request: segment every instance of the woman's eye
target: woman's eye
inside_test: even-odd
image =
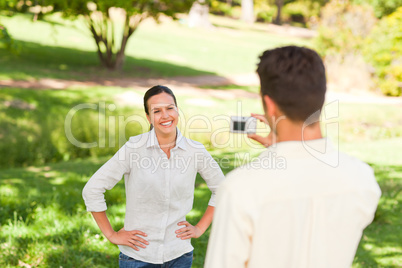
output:
[[[172,110],[173,108],[174,107],[169,107],[168,110]]]
[[[154,111],[154,113],[158,113],[160,111]]]

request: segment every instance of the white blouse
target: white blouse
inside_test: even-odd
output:
[[[107,208],[104,196],[104,192],[111,189],[121,180],[124,174],[126,193],[126,212],[124,230],[139,230],[149,235],[145,238],[149,243],[145,249],[141,248],[138,252],[128,246],[118,245],[121,252],[135,259],[150,263],[160,264],[171,260],[193,250],[190,239],[182,240],[176,237],[175,231],[181,228],[177,223],[186,220],[186,214],[192,209],[193,203],[195,182],[197,171],[203,177],[212,193],[208,206],[215,206],[215,195],[219,184],[224,180],[224,176],[219,166],[202,144],[186,138],[177,130],[176,146],[171,150],[169,160],[160,147],[154,130],[137,136],[131,137],[125,145],[93,175],[83,189],[83,197],[88,211],[95,212],[105,211]]]

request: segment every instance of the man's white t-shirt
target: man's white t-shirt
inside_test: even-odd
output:
[[[372,169],[366,164],[355,158],[334,150],[327,139],[319,139],[305,142],[297,141],[280,142],[264,151],[257,159],[229,173],[225,182],[220,185],[217,196],[217,203],[205,264],[206,268],[267,267],[292,267],[296,268],[311,267],[330,267],[339,268],[351,266],[364,228],[372,222],[381,193]]]

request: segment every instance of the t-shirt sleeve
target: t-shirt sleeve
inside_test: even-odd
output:
[[[105,211],[107,208],[106,202],[104,196],[105,191],[113,188],[122,178],[124,174],[130,174],[130,164],[129,153],[130,149],[126,144],[121,147],[117,153],[101,167],[97,170],[87,183],[84,188],[82,194],[87,210],[93,212],[98,212]]]

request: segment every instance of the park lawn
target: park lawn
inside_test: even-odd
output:
[[[128,89],[116,87],[95,87],[90,88],[63,90],[34,90],[13,88],[0,90],[0,135],[2,139],[0,146],[0,155],[8,155],[0,159],[0,167],[27,166],[91,156],[96,157],[109,155],[116,151],[129,136],[145,132],[149,127],[143,111],[142,99],[144,92],[138,89]],[[262,113],[262,106],[258,98],[225,98],[200,94],[196,95],[192,91],[177,93],[180,115],[179,128],[190,138],[202,142],[207,148],[229,151],[251,148],[258,151],[258,147],[243,136],[229,133],[229,121],[231,115],[248,115],[252,112]],[[323,131],[339,146],[347,146],[344,151],[351,152],[360,158],[364,157],[360,150],[354,150],[354,146],[360,143],[369,148],[376,145],[378,140],[388,140],[402,137],[401,108],[395,105],[357,104],[343,103],[334,105],[331,103],[325,106],[326,112],[330,111],[338,117],[327,119],[323,118]],[[87,143],[98,142],[98,146],[87,149],[74,146],[67,137],[66,129],[71,131],[74,139]],[[378,157],[377,162],[387,157],[391,159],[397,158],[398,149],[389,157],[375,152],[382,149],[378,146],[372,149],[372,154]],[[258,124],[258,133],[268,133],[268,129],[262,124]],[[68,114],[72,116],[71,123],[67,129]],[[79,109],[80,105],[90,104],[87,108]]]
[[[144,92],[140,90],[114,87],[96,87],[91,88],[64,90],[36,90],[12,88],[0,90],[0,136],[3,140],[0,144],[0,155],[8,155],[0,159],[0,167],[28,166],[92,156],[96,157],[110,155],[120,148],[128,137],[142,133],[149,129],[149,124],[145,118],[142,101]],[[180,118],[179,127],[185,135],[201,142],[207,147],[230,150],[240,147],[249,148],[249,141],[243,137],[229,134],[229,116],[239,114],[247,115],[253,112],[262,113],[262,107],[256,99],[232,99],[228,100],[206,96],[195,96],[191,92],[186,95],[177,95],[179,106]],[[88,144],[96,142],[96,146],[89,148],[80,148],[71,143],[75,140]],[[211,136],[215,132],[214,143],[211,143]],[[72,137],[68,135],[71,130]]]
[[[44,267],[116,267],[118,258],[118,248],[110,243],[103,237],[89,213],[85,211],[85,207],[80,194],[85,183],[107,158],[68,161],[45,165],[1,170],[0,181],[1,206],[0,211],[0,267],[15,267],[22,263]],[[375,171],[377,179],[383,192],[374,222],[365,230],[355,258],[353,267],[396,267],[402,263],[401,231],[402,211],[398,203],[402,202],[402,167],[393,163],[389,165],[370,163]],[[112,190],[107,192],[108,211],[112,224],[116,230],[123,227],[125,195],[122,180]],[[197,177],[194,208],[187,218],[193,224],[198,221],[206,207],[210,193],[202,179]],[[193,267],[203,267],[209,234],[209,229],[201,238],[192,240],[195,249]],[[226,158],[234,162],[233,156],[221,152],[213,153],[216,159]],[[225,173],[232,169],[232,164],[223,169]],[[387,154],[393,148],[389,145],[383,153]],[[400,147],[400,139],[392,145]]]
[[[120,139],[143,132],[148,128],[141,106],[142,91],[108,87],[99,87],[61,91],[36,91],[11,88],[0,90],[0,153],[2,157],[0,173],[0,267],[12,267],[28,265],[43,267],[113,267],[117,265],[118,249],[102,236],[83,204],[81,191],[85,183],[93,173],[119,146]],[[288,44],[309,45],[308,41],[271,35],[264,31],[264,25],[248,26],[240,22],[230,23],[224,18],[210,17],[217,28],[211,30],[187,28],[183,19],[175,22],[167,20],[160,24],[149,21],[143,23],[128,44],[126,64],[122,72],[108,72],[100,68],[94,45],[81,21],[65,21],[56,15],[48,18],[51,24],[40,21],[32,23],[28,17],[19,15],[14,17],[0,16],[0,22],[6,26],[20,48],[18,56],[0,48],[0,79],[15,79],[28,80],[44,78],[75,79],[85,80],[112,77],[157,77],[209,75],[223,75],[254,72],[258,55],[265,49]],[[383,192],[374,222],[365,230],[354,261],[354,267],[402,267],[401,193],[402,185],[402,134],[401,107],[393,105],[341,103],[338,107],[338,117],[325,122],[338,124],[338,130],[329,128],[327,135],[336,141],[339,148],[369,163],[374,169]],[[242,137],[228,134],[228,115],[236,114],[241,106],[241,114],[247,115],[251,112],[261,112],[261,105],[258,99],[225,99],[193,95],[178,96],[184,134],[205,144],[208,149],[222,163],[230,163],[222,169],[227,173],[239,164],[234,154],[249,151],[256,156],[262,148],[246,142]],[[79,149],[67,141],[64,125],[66,116],[75,106],[85,103],[97,105],[95,109],[90,108],[77,112],[72,122],[72,132],[80,141],[105,143],[104,148]],[[124,225],[124,186],[121,181],[107,196],[112,223],[116,230]],[[188,217],[190,222],[197,222],[205,209],[210,193],[201,179],[197,177],[194,208]],[[195,249],[194,267],[202,267],[209,234],[209,230],[205,235],[193,242]],[[191,132],[191,128],[205,128],[204,133]],[[123,115],[122,130],[111,118],[118,122]],[[256,87],[242,87],[246,91],[256,92]],[[107,128],[107,133],[98,132],[99,126]],[[124,121],[134,115],[134,123]],[[115,99],[120,93],[124,98]],[[260,132],[267,131],[262,126]],[[219,89],[232,89],[228,86]]]
[[[81,196],[81,191],[85,183],[101,164],[105,162],[115,148],[107,147],[102,155],[98,149],[79,149],[64,142],[57,144],[64,134],[63,123],[70,108],[83,103],[97,104],[98,110],[89,109],[77,112],[75,124],[83,131],[74,133],[78,138],[88,142],[100,141],[98,130],[99,108],[103,101],[107,107],[105,116],[109,118],[127,117],[135,115],[137,120],[143,117],[141,98],[143,91],[104,87],[88,89],[74,89],[63,91],[37,91],[18,89],[0,90],[0,103],[14,103],[15,107],[0,107],[3,136],[11,131],[20,142],[27,140],[24,146],[20,146],[12,139],[2,145],[1,156],[23,155],[28,153],[25,146],[38,147],[38,153],[59,147],[62,154],[71,153],[64,157],[54,159],[55,163],[33,164],[25,163],[25,167],[9,168],[20,160],[4,166],[0,171],[0,267],[16,267],[19,262],[46,267],[112,267],[117,265],[118,249],[104,238],[85,209]],[[328,136],[338,142],[339,148],[367,162],[374,168],[377,179],[383,192],[374,222],[365,231],[354,261],[354,267],[394,267],[402,264],[401,202],[402,176],[402,146],[401,107],[396,105],[340,103],[338,107],[330,105],[329,110],[338,109],[338,118],[323,123],[338,123],[339,131],[328,131]],[[253,111],[261,112],[260,99],[226,99],[204,96],[195,96],[190,93],[177,95],[182,121],[186,122],[180,126],[184,134],[203,143],[223,167],[225,174],[240,164],[243,152],[251,152],[252,156],[259,154],[263,148],[245,142],[244,136],[227,134],[227,115],[236,114],[241,103],[241,114],[246,115]],[[108,208],[115,229],[122,227],[124,218],[124,185],[121,181],[113,190],[107,192]],[[194,208],[188,218],[191,223],[197,222],[206,208],[209,192],[204,182],[198,177],[196,185]],[[202,267],[209,234],[209,230],[205,235],[193,241],[195,248],[194,267]],[[125,134],[134,135],[140,130],[138,125],[126,125]],[[203,133],[190,132],[191,128],[206,129]],[[127,103],[121,102],[120,95],[131,101]],[[215,136],[211,136],[211,132],[223,130]],[[113,110],[108,108],[112,104],[117,107]],[[25,107],[37,107],[29,111]],[[39,139],[45,134],[48,139]],[[30,145],[29,140],[38,142]],[[141,131],[147,131],[144,125]],[[208,122],[212,125],[209,131]],[[266,131],[262,127],[259,132]]]
[[[0,22],[6,26],[10,34],[15,40],[15,45],[19,50],[19,54],[15,55],[4,49],[0,49],[0,79],[8,79],[27,80],[45,78],[74,79],[103,79],[107,77],[160,77],[210,75],[229,75],[254,72],[258,57],[263,50],[283,45],[310,45],[308,40],[273,35],[264,30],[266,26],[262,23],[251,26],[226,18],[219,18],[211,15],[211,21],[217,26],[212,29],[190,28],[186,25],[186,18],[176,21],[165,19],[159,25],[150,19],[141,24],[128,43],[126,51],[127,58],[123,71],[119,72],[110,72],[100,68],[96,52],[96,47],[82,19],[71,21],[62,19],[59,14],[46,17],[45,21],[32,22],[30,16],[22,15],[16,15],[12,17],[0,16]],[[228,28],[229,23],[234,27]]]

